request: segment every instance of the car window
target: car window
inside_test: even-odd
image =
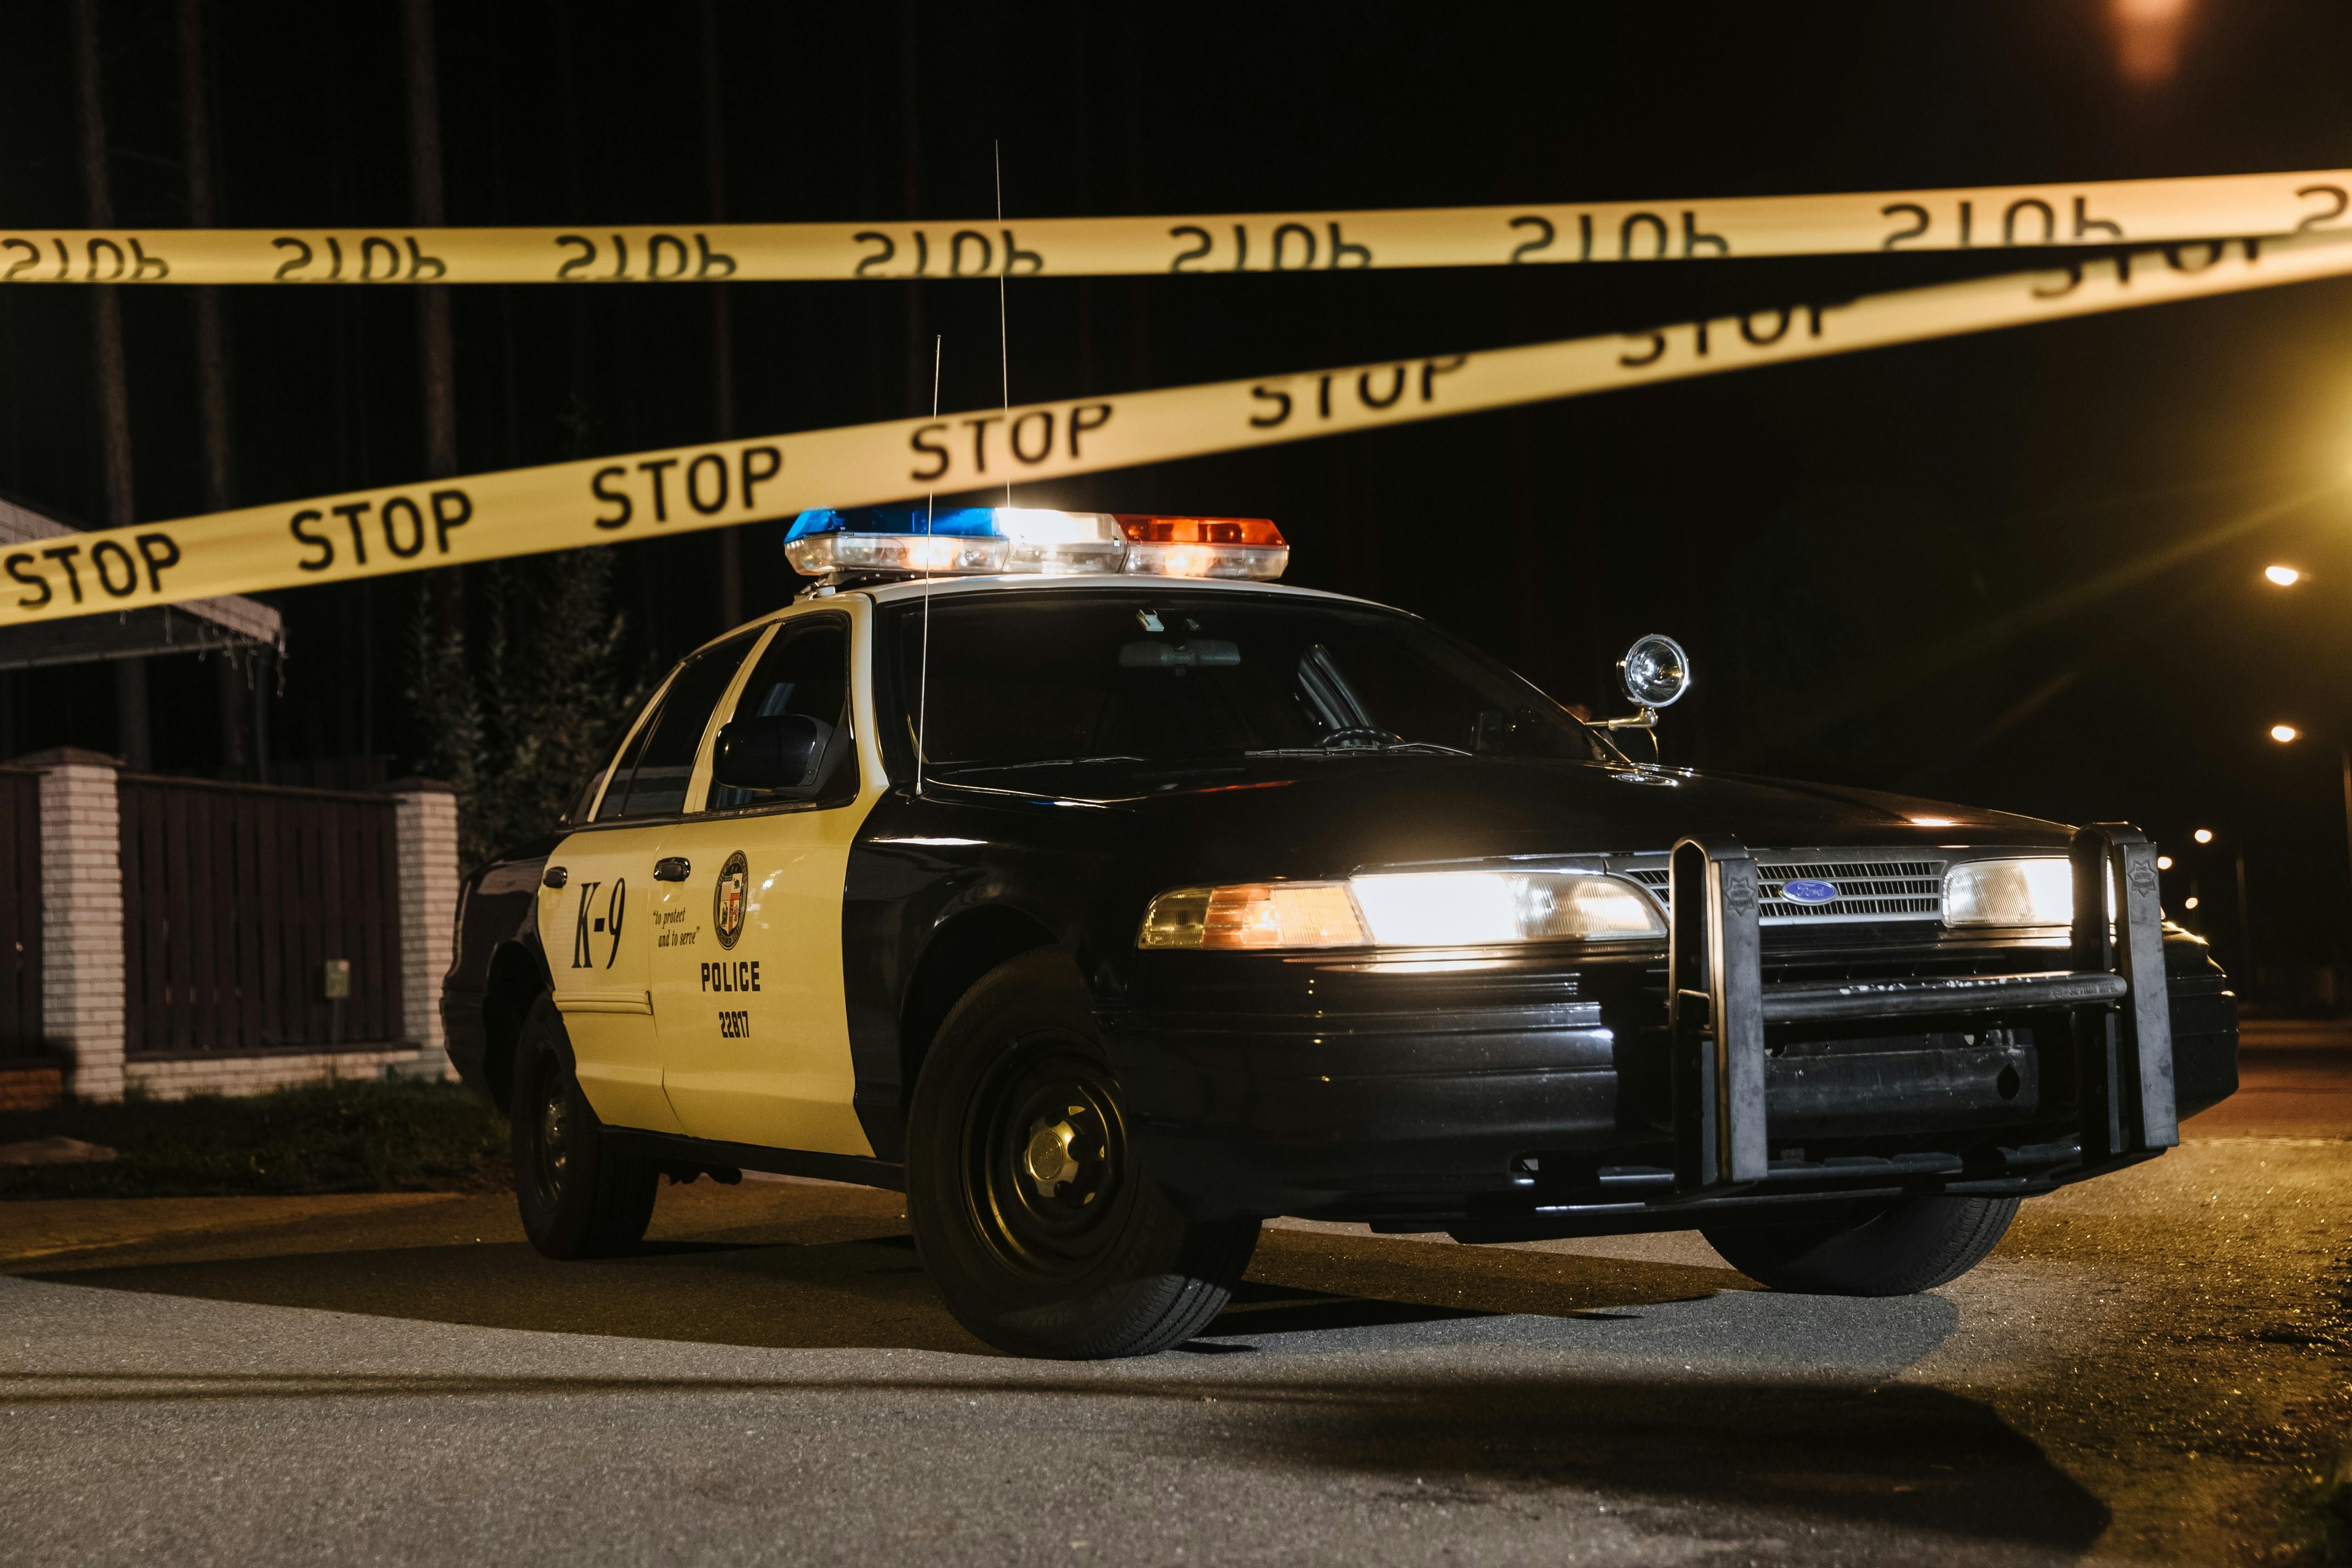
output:
[[[1095,757],[1206,760],[1274,750],[1343,754],[1404,749],[1614,760],[1592,732],[1512,672],[1412,617],[1378,609],[1265,596],[1047,591],[944,598],[930,608],[928,697],[919,693],[923,630],[919,604],[896,605],[890,632],[900,714],[909,738],[920,725],[930,766],[982,765]]]
[[[752,628],[688,658],[659,700],[660,706],[617,767],[597,814],[598,821],[680,813],[698,751],[714,709],[761,629]]]
[[[834,769],[850,768],[848,789],[855,792],[855,753],[845,745],[849,716],[849,628],[846,620],[830,614],[787,624],[761,654],[728,718],[730,722],[758,716],[796,716],[814,719],[840,736],[842,742],[828,748]],[[708,801],[710,810],[737,809],[786,798],[779,793],[712,784]],[[820,795],[827,798],[843,791],[844,779],[829,776]]]

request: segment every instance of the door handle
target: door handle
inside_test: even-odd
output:
[[[662,857],[656,861],[653,873],[656,880],[668,882],[683,882],[688,879],[691,869],[689,861],[684,856]]]

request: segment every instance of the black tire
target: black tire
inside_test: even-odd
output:
[[[1091,1000],[1074,960],[1056,948],[1017,956],[982,978],[944,1020],[919,1073],[909,1113],[908,1213],[921,1257],[953,1317],[980,1339],[1017,1354],[1063,1360],[1150,1355],[1194,1336],[1223,1309],[1257,1242],[1255,1218],[1192,1224],[1134,1163],[1121,1100],[1094,1027]]]
[[[1864,1297],[1898,1296],[1923,1292],[1955,1280],[1983,1260],[2003,1238],[2018,1209],[2018,1198],[1916,1196],[1884,1205],[1838,1207],[1833,1217],[1788,1222],[1720,1221],[1700,1228],[1705,1238],[1731,1266],[1777,1291]]]
[[[523,1228],[533,1248],[550,1259],[571,1260],[626,1253],[644,1237],[655,1202],[659,1173],[650,1162],[611,1145],[578,1083],[565,1027],[551,998],[541,994],[526,1016],[518,1042],[511,1120],[515,1185]]]

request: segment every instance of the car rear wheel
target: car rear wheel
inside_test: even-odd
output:
[[[577,1082],[567,1033],[551,999],[542,994],[526,1017],[519,1041],[513,1093],[510,1101],[515,1185],[523,1228],[533,1248],[547,1257],[562,1260],[614,1255],[627,1250],[642,1239],[654,1206],[659,1173],[649,1162],[611,1145]]]
[[[1705,1239],[1733,1267],[1777,1291],[1877,1297],[1919,1293],[1955,1280],[1983,1260],[2003,1238],[2018,1209],[2017,1198],[1927,1196],[1901,1198],[1890,1204],[1837,1207],[1831,1217],[1768,1223],[1748,1219],[1702,1226]]]
[[[1052,948],[1021,956],[984,976],[944,1021],[919,1076],[908,1119],[908,1214],[921,1255],[952,1315],[981,1340],[1016,1354],[1068,1360],[1150,1354],[1193,1336],[1221,1312],[1246,1266],[1260,1229],[1255,1218],[1191,1224],[1134,1162],[1120,1092],[1097,1040],[1085,983],[1068,955]]]

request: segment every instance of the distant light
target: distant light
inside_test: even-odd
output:
[[[2293,586],[2301,580],[2303,574],[2297,568],[2281,564],[2266,567],[2263,575],[2270,582],[2282,587]]]
[[[2212,831],[2209,829],[2200,828],[2194,831],[2193,837],[2199,844],[2207,844],[2212,842],[2215,835]]]
[[[2157,862],[2158,866],[2160,871],[2172,869],[2174,863],[2172,858],[2167,855],[2158,855]]]
[[[2200,900],[2196,895],[2190,895],[2184,900],[2184,910],[2193,910],[2199,907]]]
[[[1943,817],[1915,816],[1907,819],[1912,825],[1926,827],[1949,827],[1957,825],[1956,820]]]
[[[2294,727],[2288,725],[2282,724],[2272,727],[2269,732],[2270,737],[2273,741],[2284,744],[2292,742],[2297,739],[2300,732]]]
[[[2111,0],[2108,8],[2114,28],[2118,70],[2125,79],[2140,88],[2159,88],[2168,83],[2178,72],[2191,7],[2190,0]]]

